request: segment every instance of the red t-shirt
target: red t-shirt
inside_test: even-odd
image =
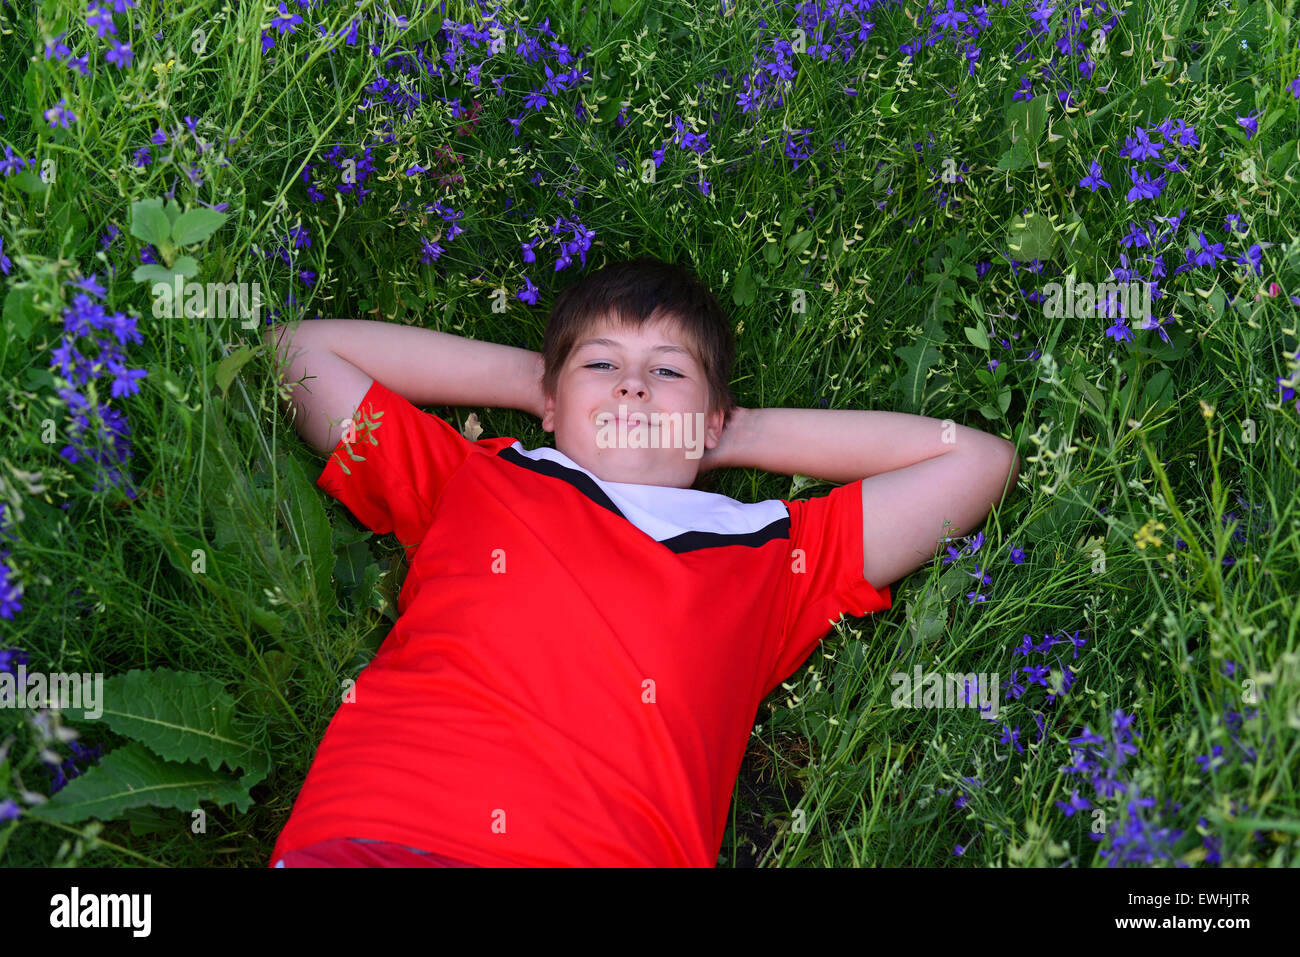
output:
[[[483,866],[715,866],[739,769],[760,702],[805,659],[843,613],[860,616],[892,607],[889,587],[877,590],[863,578],[860,481],[804,501],[769,500],[752,504],[697,490],[602,481],[552,447],[526,450],[512,437],[470,440],[376,381],[361,402],[353,452],[341,441],[317,482],[377,534],[395,533],[411,564],[398,601],[399,618],[326,731],[272,858],[316,842],[343,837],[388,841]]]

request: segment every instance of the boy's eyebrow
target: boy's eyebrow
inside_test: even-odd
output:
[[[588,339],[578,343],[575,350],[589,345],[599,345],[617,347],[621,345],[619,342],[606,338],[601,337]],[[681,353],[687,357],[691,357],[691,353],[686,349],[672,345],[662,344],[652,348],[651,351],[659,351],[676,352]]]

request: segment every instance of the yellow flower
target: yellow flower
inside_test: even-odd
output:
[[[1163,523],[1148,520],[1140,530],[1133,536],[1137,543],[1138,549],[1145,549],[1148,543],[1158,546],[1162,545],[1162,539],[1152,533],[1156,530],[1164,531],[1165,527]]]

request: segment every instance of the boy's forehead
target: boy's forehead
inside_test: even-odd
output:
[[[657,315],[647,319],[639,327],[633,324],[623,322],[615,315],[607,313],[594,321],[584,334],[579,337],[573,348],[578,349],[596,339],[614,339],[639,335],[648,337],[653,336],[666,344],[678,344],[693,355],[693,345],[678,319],[670,315]]]

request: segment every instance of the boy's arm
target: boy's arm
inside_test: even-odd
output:
[[[1012,443],[982,431],[923,416],[881,411],[784,409],[739,409],[724,431],[708,467],[750,467],[783,474],[801,473],[843,484],[862,479],[864,577],[876,586],[891,584],[932,559],[943,537],[970,533],[1013,485],[1021,465]]]
[[[274,325],[263,332],[263,339],[276,350],[277,364],[288,380],[286,398],[295,411],[294,425],[307,443],[324,455],[334,448],[342,434],[342,421],[353,415],[374,379],[418,406],[475,406],[520,409],[541,417],[545,408],[541,387],[542,362],[540,353],[411,326],[360,319],[321,319]]]

